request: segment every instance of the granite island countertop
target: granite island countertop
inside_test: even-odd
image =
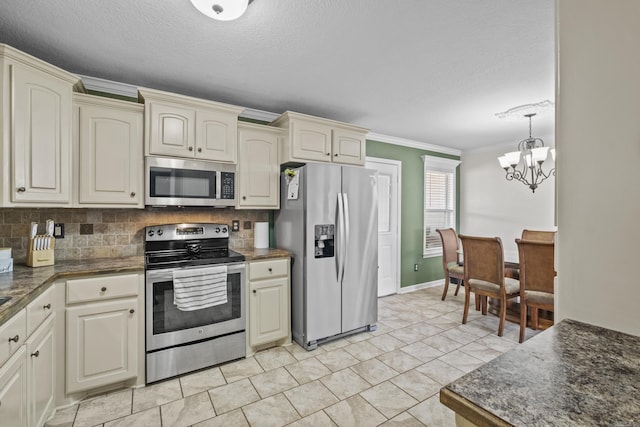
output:
[[[564,320],[559,323],[477,369],[442,388],[440,392],[440,401],[459,415],[480,426],[640,426],[640,337],[626,334],[572,320]]]

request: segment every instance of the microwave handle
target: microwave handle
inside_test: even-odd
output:
[[[217,171],[215,172],[216,176],[216,186],[215,199],[217,200],[221,200],[221,189],[222,185],[221,178],[221,171]]]

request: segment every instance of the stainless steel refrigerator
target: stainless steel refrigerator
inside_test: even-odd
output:
[[[348,334],[366,330],[375,330],[377,319],[377,270],[378,266],[377,183],[377,171],[363,168],[325,164],[308,164],[301,167],[287,170],[281,174],[281,208],[275,218],[276,246],[292,251],[293,257],[291,291],[292,334],[295,341],[308,350],[316,348],[319,343]]]

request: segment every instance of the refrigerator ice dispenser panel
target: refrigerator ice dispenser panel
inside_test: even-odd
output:
[[[323,224],[314,226],[315,240],[315,258],[330,258],[334,257],[334,234],[335,228],[334,224]]]

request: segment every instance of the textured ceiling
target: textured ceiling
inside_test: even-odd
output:
[[[494,114],[519,105],[554,99],[554,0],[254,0],[243,17],[231,22],[214,21],[199,13],[188,0],[159,1],[155,0],[1,0],[0,5],[0,41],[75,73],[200,97],[276,113],[290,110],[357,124],[376,133],[463,150],[515,142],[526,136],[529,124],[497,119]],[[534,136],[553,137],[553,113],[534,119]]]

